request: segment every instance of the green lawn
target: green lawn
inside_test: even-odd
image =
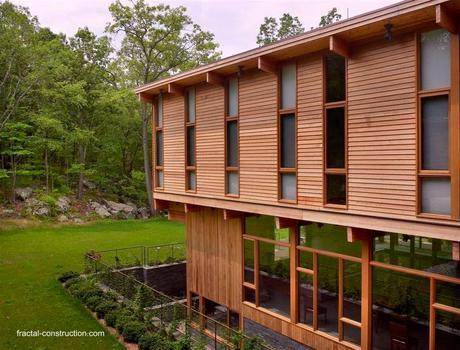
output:
[[[43,228],[0,230],[0,349],[86,349],[123,349],[116,340],[108,335],[103,337],[57,338],[18,338],[15,330],[67,330],[96,331],[102,329],[87,311],[62,288],[56,279],[62,272],[70,270],[79,271],[83,269],[83,254],[90,249],[100,250],[139,245],[152,245],[185,240],[183,225],[159,219],[145,221],[107,221],[81,226],[67,226],[60,228]]]

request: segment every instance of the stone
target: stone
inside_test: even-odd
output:
[[[83,223],[83,220],[79,218],[75,218],[74,217],[73,222],[78,224]]]
[[[138,210],[138,217],[141,219],[148,219],[150,217],[150,213],[148,209],[145,207],[140,207]]]
[[[114,214],[121,212],[129,214],[129,213],[133,213],[134,216],[135,208],[127,204],[119,203],[107,200],[106,200],[104,201],[108,208],[111,213]]]
[[[88,189],[92,190],[96,188],[96,185],[88,180],[87,179],[83,179],[83,186],[87,188]]]
[[[63,213],[68,211],[70,208],[70,200],[69,198],[65,196],[60,196],[56,202],[56,206],[59,212]]]
[[[58,216],[57,220],[62,223],[63,222],[68,222],[69,220],[66,215],[61,214],[61,215]]]
[[[95,209],[96,214],[97,214],[102,218],[106,218],[111,216],[111,214],[105,207],[100,205],[99,207]]]
[[[39,207],[33,211],[33,215],[40,216],[48,216],[50,215],[50,211],[48,207],[44,206],[40,207]]]
[[[32,188],[28,187],[24,188],[17,188],[15,191],[15,196],[16,198],[22,200],[20,201],[25,201],[31,197],[32,193]]]
[[[1,213],[3,217],[11,217],[15,216],[15,211],[12,209],[3,209]]]

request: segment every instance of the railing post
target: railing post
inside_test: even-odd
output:
[[[217,324],[214,320],[214,348],[217,350]]]

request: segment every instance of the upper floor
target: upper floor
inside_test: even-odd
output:
[[[460,1],[407,1],[402,3],[363,16],[206,66],[137,89],[142,99],[153,102],[153,167],[155,192],[231,201],[237,210],[239,203],[250,203],[300,209],[428,222],[437,222],[458,226],[460,219],[460,45],[458,29]]]

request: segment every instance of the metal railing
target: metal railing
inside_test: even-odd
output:
[[[114,266],[118,268],[124,267],[143,266],[155,266],[161,264],[181,261],[185,261],[186,257],[185,243],[181,242],[151,246],[135,246],[91,252],[94,256],[99,256],[100,261],[110,266]]]
[[[239,331],[228,326],[202,313],[188,305],[183,304],[182,302],[154,289],[130,275],[102,261],[100,253],[90,252],[85,255],[86,273],[96,279],[98,283],[115,291],[123,297],[126,302],[131,303],[138,302],[137,307],[142,309],[144,313],[144,318],[157,328],[167,325],[175,327],[177,332],[184,334],[189,334],[194,341],[199,341],[201,337],[205,337],[208,348],[215,349],[244,349],[243,344],[251,339]],[[261,345],[256,349],[265,350],[272,350],[267,345]],[[138,304],[140,299],[142,305]]]

